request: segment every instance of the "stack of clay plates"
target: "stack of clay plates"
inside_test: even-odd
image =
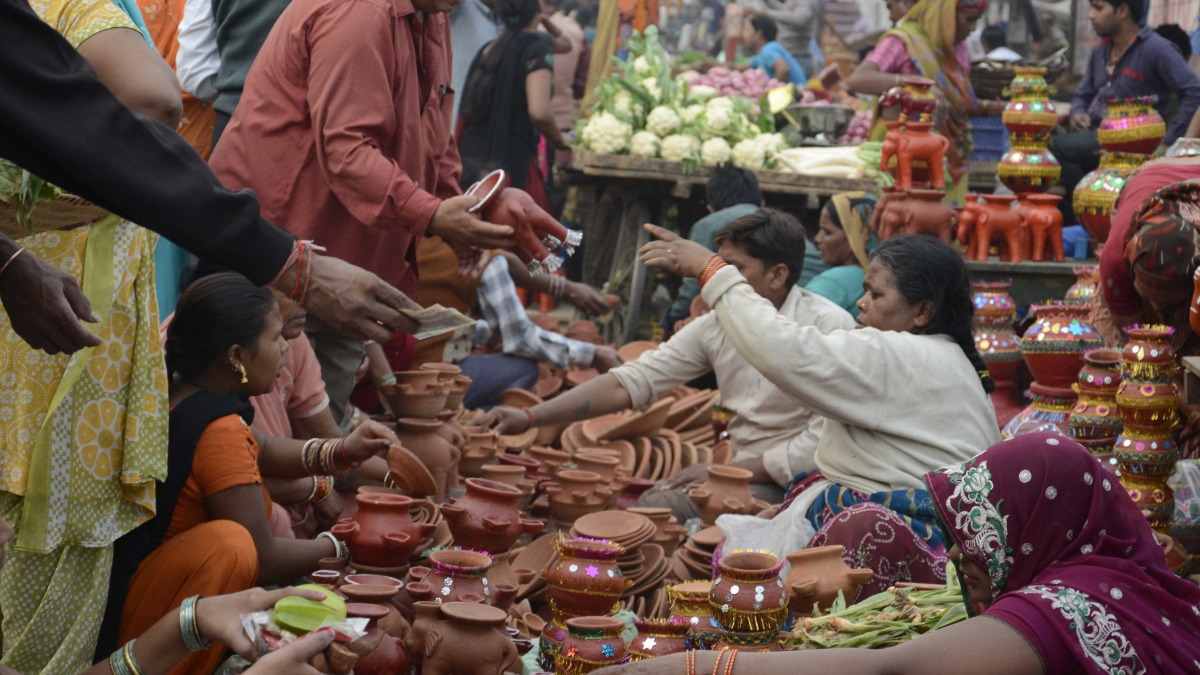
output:
[[[413,556],[410,560],[410,564],[419,564],[419,561],[424,560],[424,553],[431,548],[443,548],[451,545],[453,539],[448,526],[442,515],[438,505],[427,499],[415,499],[410,512],[411,517],[414,523],[432,523],[438,526],[431,535],[420,542]]]
[[[713,574],[712,559],[715,549],[724,536],[720,529],[714,526],[698,532],[676,550],[671,562],[671,575],[679,581],[702,580],[711,579]]]

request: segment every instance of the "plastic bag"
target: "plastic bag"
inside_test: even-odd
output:
[[[1177,463],[1175,474],[1168,481],[1169,486],[1175,491],[1175,523],[1181,524],[1192,523],[1200,523],[1200,460],[1182,460]]]
[[[758,550],[772,553],[785,562],[781,575],[786,576],[789,567],[786,563],[785,556],[791,552],[804,549],[815,535],[815,531],[808,519],[793,509],[796,513],[794,518],[787,513],[773,519],[764,519],[753,516],[727,514],[717,517],[716,524],[726,536],[720,550],[725,554],[737,550]]]

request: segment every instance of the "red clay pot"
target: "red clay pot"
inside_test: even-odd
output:
[[[611,613],[621,594],[630,587],[632,581],[625,578],[617,564],[617,558],[624,554],[624,548],[611,542],[582,539],[558,539],[554,545],[559,558],[549,566],[544,573],[556,611],[564,617],[593,616],[603,616]]]
[[[347,616],[352,617],[369,619],[365,636],[359,639],[369,644],[379,638],[379,644],[373,651],[364,656],[360,656],[354,667],[354,674],[359,675],[396,675],[405,671],[408,665],[408,659],[401,639],[387,634],[377,623],[386,616],[378,605],[359,603],[347,603]]]
[[[339,590],[346,598],[350,602],[376,605],[388,611],[387,615],[378,619],[378,624],[381,629],[390,636],[402,639],[410,628],[409,622],[404,619],[390,601],[395,597],[399,590],[397,586],[385,585],[361,584],[346,584]]]
[[[456,544],[463,547],[495,554],[507,551],[523,533],[535,534],[544,528],[543,521],[522,519],[516,505],[523,495],[522,491],[515,487],[494,481],[480,478],[469,478],[465,480],[466,490],[464,496],[451,504],[441,507],[441,513],[448,523]]]
[[[384,494],[357,494],[358,511],[350,522],[340,522],[330,531],[349,546],[352,558],[355,562],[374,567],[395,567],[404,565],[415,550],[421,539],[431,534],[437,526],[429,523],[419,524],[413,522],[409,514],[413,499],[404,496]]]

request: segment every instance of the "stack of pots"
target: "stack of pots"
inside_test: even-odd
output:
[[[1170,339],[1174,329],[1166,326],[1134,326],[1127,330],[1129,340],[1122,353],[1122,381],[1116,396],[1124,428],[1115,446],[1116,458],[1121,467],[1120,480],[1139,509],[1146,514],[1151,526],[1160,533],[1168,534],[1174,513],[1174,494],[1167,481],[1174,471],[1180,448],[1174,438],[1174,430],[1180,424],[1178,393],[1174,380],[1177,368]]]
[[[671,604],[670,619],[688,624],[687,639],[693,649],[712,649],[720,637],[710,601],[710,592],[714,583],[709,580],[684,582],[667,587],[667,593]]]
[[[1042,194],[1057,183],[1061,174],[1061,167],[1047,147],[1051,132],[1057,123],[1057,114],[1049,98],[1053,88],[1045,81],[1046,67],[1014,67],[1015,76],[1010,87],[1012,97],[1002,114],[1002,120],[1010,134],[1010,149],[998,164],[997,171],[1000,181],[1017,195],[1023,242],[1020,258],[1041,261],[1043,247],[1032,246],[1031,222],[1028,216],[1040,205],[1055,209],[1060,197]],[[1057,221],[1057,227],[1051,224],[1046,233],[1056,261],[1062,261],[1061,217]],[[1010,251],[1010,260],[1018,260]]]
[[[1031,387],[1033,403],[1020,414],[1013,418],[1003,430],[1003,437],[1008,438],[1027,433],[1046,432],[1071,437],[1069,416],[1077,401],[1077,396],[1073,387],[1084,364],[1082,355],[1089,350],[1102,348],[1103,344],[1095,328],[1087,322],[1088,308],[1057,301],[1033,306],[1036,319],[1020,340],[1020,350],[1035,380]]]
[[[973,336],[976,348],[985,362],[996,386],[990,397],[995,409],[998,424],[1002,428],[1022,410],[1016,401],[1016,377],[1022,358],[1014,328],[1016,313],[1015,304],[1008,291],[1012,282],[1008,281],[977,281],[973,283],[975,291],[974,295]]]
[[[1078,402],[1072,410],[1069,419],[1072,435],[1078,442],[1104,461],[1112,457],[1114,445],[1123,428],[1116,397],[1122,381],[1121,366],[1122,356],[1119,351],[1108,349],[1097,349],[1086,352],[1083,356],[1085,363],[1078,376],[1078,380],[1073,387],[1078,396]]]
[[[1104,152],[1098,169],[1086,175],[1074,189],[1073,206],[1078,217],[1091,236],[1099,242],[1106,241],[1111,224],[1112,206],[1131,172],[1150,158],[1161,143],[1166,133],[1165,121],[1153,108],[1155,97],[1109,97],[1107,113],[1098,130],[1098,141]]]
[[[719,637],[714,649],[761,652],[780,651],[779,632],[788,614],[789,597],[780,575],[784,562],[770,553],[754,551],[734,551],[717,560],[718,574],[710,590],[709,598]]]
[[[560,648],[568,637],[567,620],[583,617],[611,617],[616,613],[620,596],[631,586],[631,582],[625,578],[617,563],[618,558],[625,553],[624,548],[611,542],[585,539],[569,539],[560,537],[553,542],[557,556],[543,572],[549,590],[552,619],[548,621],[540,636],[538,660],[543,669],[550,670],[554,667]]]

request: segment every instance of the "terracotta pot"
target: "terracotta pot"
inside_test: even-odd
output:
[[[499,464],[489,465],[481,467],[482,477],[485,479],[501,483],[521,489],[520,485],[531,482],[526,477],[524,467],[513,464]]]
[[[593,451],[581,450],[576,455],[574,460],[578,470],[592,472],[601,476],[602,482],[612,493],[606,502],[606,506],[614,506],[620,493],[630,481],[629,471],[619,467],[620,459],[614,456]]]
[[[787,615],[788,595],[779,574],[784,563],[773,555],[761,552],[733,552],[716,561],[719,574],[710,591],[710,601],[713,606],[715,619],[722,629],[736,633],[778,631]]]
[[[442,423],[428,420],[402,418],[397,420],[396,434],[402,445],[420,460],[429,471],[437,488],[434,494],[434,500],[438,503],[444,502],[449,485],[451,469],[460,454],[456,448],[438,435]]]
[[[409,512],[413,501],[407,497],[382,494],[358,494],[355,498],[359,509],[350,522],[340,522],[332,528],[331,532],[348,545],[352,558],[355,562],[376,567],[396,567],[406,563],[422,538],[432,533],[436,526],[428,523],[419,524],[412,522]]]
[[[1170,341],[1174,329],[1163,326],[1136,326],[1127,330],[1130,339],[1122,351],[1122,380],[1115,396],[1124,428],[1143,432],[1137,435],[1142,437],[1157,432],[1170,432],[1179,424],[1178,401],[1178,389],[1174,382],[1177,369],[1174,353]]]
[[[403,640],[403,646],[413,665],[423,663],[425,654],[425,640],[429,632],[439,623],[441,603],[437,603],[430,601],[418,601],[413,605],[414,617],[410,630]]]
[[[433,602],[448,602],[465,601],[491,605],[496,603],[486,575],[494,563],[491,556],[482,552],[457,549],[446,549],[431,552],[429,556],[430,570],[420,581],[433,589]],[[414,592],[410,586],[410,595]]]
[[[1012,419],[1002,430],[1002,435],[1006,438],[1029,433],[1054,433],[1067,438],[1071,438],[1071,427],[1069,421],[1069,416],[1077,401],[1077,396],[1071,388],[1049,387],[1033,382],[1029,390],[1033,403]]]
[[[350,602],[376,605],[387,610],[388,614],[378,620],[378,625],[387,635],[397,638],[403,639],[411,626],[390,603],[399,591],[399,587],[387,585],[347,584],[339,590]]]
[[[568,634],[555,658],[554,671],[556,675],[584,675],[598,669],[626,662],[626,652],[624,643],[620,635],[625,626],[623,621],[614,617],[604,616],[586,616],[566,620]]]
[[[1073,385],[1079,399],[1068,418],[1074,438],[1094,441],[1087,447],[1095,454],[1111,454],[1113,445],[1124,427],[1117,409],[1116,394],[1121,384],[1121,352],[1109,349],[1099,349],[1086,352],[1083,356],[1085,363],[1078,376],[1078,382]]]
[[[565,619],[555,617],[546,622],[540,632],[539,641],[538,664],[547,672],[553,671],[556,659],[563,643],[568,635]]]
[[[1083,363],[1082,354],[1092,349],[1102,348],[1103,344],[1096,330],[1086,321],[1089,310],[1060,302],[1032,306],[1037,318],[1020,340],[1020,347],[1025,360],[1038,384],[1049,387],[1069,389],[1075,381]]]
[[[504,628],[506,613],[496,608],[470,603],[450,602],[440,606],[440,621],[433,624],[425,634],[421,647],[424,654],[421,670],[422,675],[500,675],[520,666],[516,648]]]
[[[554,477],[562,466],[567,462],[571,460],[571,454],[543,446],[532,446],[525,452],[531,457],[537,460],[541,463],[539,470],[539,475]]]
[[[338,571],[318,569],[308,575],[309,582],[318,585],[329,586],[335,588],[338,586],[342,576]]]
[[[1098,265],[1089,267],[1078,267],[1073,270],[1078,280],[1068,290],[1065,296],[1064,301],[1070,304],[1087,304],[1099,295],[1100,273]]]
[[[499,465],[506,465],[521,466],[525,472],[525,478],[529,480],[537,480],[538,474],[538,470],[541,465],[541,461],[534,457],[520,455],[502,454],[497,457]]]
[[[344,585],[373,585],[390,586],[399,590],[403,588],[403,582],[396,578],[383,575],[373,574],[350,574],[343,577]]]
[[[686,651],[689,647],[687,637],[689,625],[688,621],[667,619],[639,619],[633,622],[638,631],[628,650],[630,661],[642,660]]]
[[[460,375],[455,377],[452,381],[448,383],[449,389],[444,409],[450,411],[456,411],[462,407],[463,400],[473,381],[470,377]]]
[[[1001,182],[1015,193],[1043,192],[1057,183],[1062,171],[1061,165],[1047,147],[1049,139],[1048,135],[1039,137],[1027,137],[1017,136],[1010,149],[1002,158],[997,167],[997,173]],[[1025,104],[1018,102],[1009,105],[1033,107],[1046,104],[1037,101]],[[1049,117],[1057,117],[1052,112]]]
[[[617,558],[624,554],[624,548],[611,542],[580,539],[557,539],[554,544],[558,557],[544,572],[555,611],[564,617],[601,616],[613,613],[619,596],[632,585],[632,581],[625,578],[617,564]]]
[[[636,505],[639,497],[645,492],[655,485],[654,481],[641,478],[631,478],[629,484],[620,492],[613,508],[622,509],[627,509]]]
[[[1049,89],[1044,80],[1045,68],[1016,67],[1017,74],[1009,88],[1013,99],[1006,106],[1002,116],[1002,120],[1008,132],[1027,138],[1048,135],[1057,124],[1057,114],[1049,99]],[[1022,73],[1022,71],[1041,71],[1041,73],[1032,72]]]
[[[498,454],[503,450],[497,445],[495,436],[491,431],[479,432],[468,431],[466,443],[462,451],[462,455],[457,472],[464,478],[477,478],[482,476],[482,466],[494,463]]]
[[[544,486],[549,498],[550,515],[561,525],[572,523],[580,517],[603,509],[612,492],[609,488],[603,486],[601,477],[591,472],[565,469],[558,471],[554,481]]]
[[[711,649],[719,639],[718,628],[713,617],[713,608],[710,601],[710,593],[713,583],[709,581],[692,581],[668,586],[666,590],[671,604],[671,619],[685,622],[689,625],[688,638],[695,649]]]
[[[790,607],[797,615],[810,616],[815,605],[824,613],[836,600],[840,591],[847,606],[854,603],[862,586],[870,582],[875,573],[870,569],[851,569],[842,558],[844,547],[839,545],[809,548],[787,554],[786,558],[791,567],[784,585],[790,590]]]
[[[1062,236],[1063,218],[1057,207],[1062,198],[1057,195],[1034,194],[1028,196],[1028,200],[1037,208],[1028,217],[1027,221],[1031,239],[1031,259],[1036,262],[1043,262],[1048,244],[1056,262],[1063,262],[1065,258]]]
[[[412,387],[414,391],[421,393],[440,388],[438,384],[439,380],[437,372],[426,369],[420,370],[397,371],[392,374],[396,377],[396,386],[407,385]]]
[[[375,604],[347,603],[347,617],[369,619],[366,631],[367,635],[359,640],[371,645],[378,638],[378,645],[370,653],[360,656],[354,666],[354,674],[359,675],[396,675],[407,670],[408,658],[403,646],[402,638],[394,637],[386,633],[377,623],[388,615],[387,611]]]
[[[426,363],[420,366],[420,370],[433,371],[437,373],[439,382],[446,383],[454,382],[462,373],[461,368],[457,365],[446,363]]]
[[[722,465],[711,465],[706,468],[709,478],[704,484],[690,488],[688,494],[699,510],[704,523],[709,525],[713,524],[718,516],[726,513],[747,514],[754,513],[770,506],[764,502],[755,499],[749,487],[752,472],[738,467]]]
[[[1097,130],[1098,140],[1104,151],[1135,153],[1147,155],[1154,153],[1158,148],[1166,134],[1165,120],[1153,109],[1153,97],[1109,97],[1106,115]]]
[[[1117,197],[1124,188],[1128,176],[1145,161],[1145,156],[1126,153],[1103,152],[1098,169],[1086,175],[1075,188],[1073,194],[1073,208],[1081,223],[1092,238],[1099,242],[1106,241],[1111,227],[1112,207]]]
[[[522,534],[536,534],[545,527],[542,521],[522,519],[516,505],[523,493],[515,487],[494,481],[478,478],[467,478],[465,495],[451,504],[441,507],[442,514],[448,523],[457,545],[494,554],[507,551]]]

